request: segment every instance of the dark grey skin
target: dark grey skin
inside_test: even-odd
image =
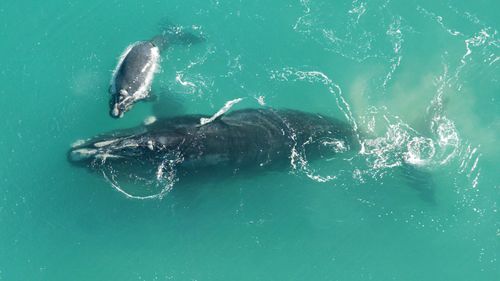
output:
[[[230,112],[207,124],[200,126],[200,118],[209,118],[204,115],[189,115],[158,120],[154,123],[130,129],[116,131],[96,137],[74,146],[68,152],[68,159],[72,164],[98,170],[105,166],[124,175],[139,174],[154,179],[159,167],[167,161],[172,160],[180,176],[193,175],[193,172],[211,175],[215,173],[232,174],[236,171],[246,171],[265,170],[290,166],[293,151],[306,156],[308,161],[323,157],[334,158],[340,152],[342,157],[351,157],[361,149],[358,135],[349,124],[327,116],[291,110],[259,109],[247,109]],[[403,173],[402,178],[408,185],[416,190],[425,201],[434,203],[434,185],[430,174],[410,165],[403,165],[401,169]]]
[[[124,53],[121,58],[113,75],[110,88],[111,99],[110,100],[110,115],[114,118],[121,118],[136,102],[148,98],[154,76],[159,64],[160,58],[160,49],[150,41],[136,43],[129,47]]]
[[[122,118],[126,112],[131,109],[136,102],[150,98],[150,92],[155,73],[158,71],[161,58],[159,53],[172,44],[178,44],[189,45],[202,42],[204,39],[187,32],[183,32],[178,29],[173,27],[169,27],[160,35],[156,36],[150,40],[137,42],[127,47],[121,56],[112,76],[109,90],[111,95],[110,102],[110,116],[114,118]]]
[[[120,166],[119,165],[139,160],[141,167],[153,169],[162,163],[167,155],[175,154],[178,159],[182,159],[178,164],[181,168],[192,169],[199,169],[211,166],[228,167],[235,169],[250,167],[268,167],[277,164],[290,162],[291,152],[294,147],[307,152],[308,158],[323,156],[325,151],[332,153],[331,147],[325,147],[325,143],[338,142],[342,144],[346,152],[359,149],[356,134],[347,123],[326,116],[291,110],[257,109],[246,109],[229,113],[207,124],[200,126],[200,118],[210,116],[190,115],[159,120],[154,123],[127,130],[117,131],[97,137],[75,146],[68,151],[68,158],[70,162],[90,167],[95,167],[103,164]]]

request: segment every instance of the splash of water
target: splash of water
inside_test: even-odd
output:
[[[105,180],[117,191],[130,199],[144,200],[155,199],[162,199],[171,191],[178,180],[177,171],[177,167],[184,159],[180,152],[176,151],[177,152],[171,152],[166,154],[160,164],[155,169],[154,177],[148,176],[144,177],[137,174],[131,173],[124,178],[118,174],[116,170],[110,165],[104,165],[104,163],[99,166]],[[137,195],[133,194],[124,187],[122,181],[128,180],[132,178],[135,184],[140,183],[140,187],[143,189],[159,190],[158,192],[148,195]]]

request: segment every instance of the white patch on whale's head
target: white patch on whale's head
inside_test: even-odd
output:
[[[120,138],[115,138],[117,139],[111,139],[97,142],[93,143],[93,146],[97,148],[100,148],[108,146],[117,142],[121,140]]]
[[[76,162],[83,161],[94,157],[98,151],[99,150],[94,149],[82,148],[80,149],[72,150],[69,156],[71,161]]]
[[[84,144],[86,141],[82,139],[80,139],[76,141],[72,144],[71,145],[72,148],[75,148]]]
[[[129,110],[132,106],[135,100],[134,100],[133,96],[130,96],[128,92],[124,89],[121,89],[119,93],[120,94],[115,94],[113,98],[110,101],[111,105],[111,109],[110,114],[113,118],[119,118],[123,117],[124,113]]]
[[[120,118],[123,116],[123,113],[120,114],[120,112],[118,108],[118,104],[115,104],[114,108],[112,109],[111,114],[113,117]]]

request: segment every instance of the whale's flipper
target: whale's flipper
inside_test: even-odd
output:
[[[205,38],[201,34],[197,34],[192,30],[187,30],[183,27],[174,25],[168,22],[163,28],[162,33],[152,38],[150,42],[156,46],[161,50],[163,50],[169,46],[174,44],[181,45],[185,45],[189,46],[195,44],[204,42]]]
[[[219,118],[223,115],[228,111],[230,110],[232,106],[238,103],[244,99],[242,98],[236,98],[238,99],[234,99],[227,102],[225,104],[221,109],[212,116],[209,118],[202,118],[201,117],[199,126],[202,126],[211,122]]]

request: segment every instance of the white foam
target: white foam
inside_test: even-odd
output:
[[[333,139],[334,140],[327,140],[322,142],[322,145],[328,147],[332,148],[336,153],[340,153],[345,152],[349,149],[348,148],[345,142],[341,140],[337,140]]]
[[[180,152],[174,152],[166,155],[163,160],[156,169],[155,177],[152,182],[148,181],[150,185],[153,184],[160,189],[158,193],[144,196],[134,195],[128,192],[123,188],[120,185],[112,168],[108,171],[103,169],[101,171],[105,179],[114,189],[122,194],[128,198],[133,199],[142,200],[157,199],[161,199],[171,191],[175,184],[178,180],[177,175],[177,165],[183,162],[184,158]],[[148,142],[148,145],[152,145],[153,143]],[[111,174],[108,176],[107,171]]]
[[[404,156],[405,162],[411,164],[421,166],[427,164],[431,161],[434,156],[436,151],[433,140],[429,138],[419,137],[413,137],[407,144],[407,151]]]
[[[177,72],[176,74],[176,78],[175,78],[178,83],[185,87],[191,87],[193,88],[197,86],[192,82],[183,80],[183,72]]]
[[[256,101],[260,104],[258,105],[264,106],[266,105],[265,101],[265,97],[263,96],[257,96],[259,97],[255,97]]]
[[[124,195],[128,198],[133,199],[144,200],[161,198],[163,195],[164,194],[163,191],[158,194],[151,195],[147,196],[136,196],[129,193],[128,193],[119,186],[114,179],[115,178],[110,179],[103,170],[102,173],[106,181],[116,190]]]

